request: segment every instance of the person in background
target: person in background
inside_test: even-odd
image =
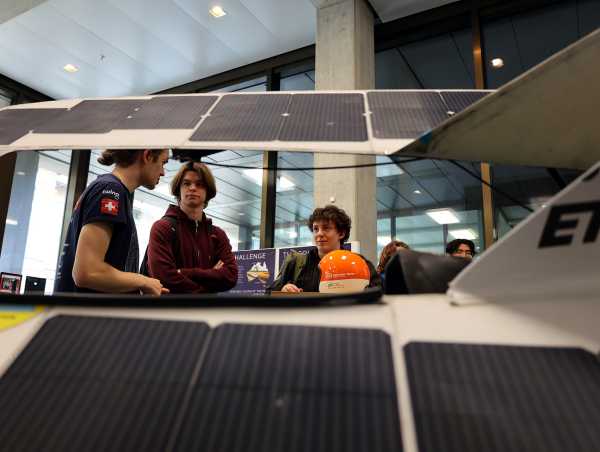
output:
[[[384,273],[386,265],[392,256],[397,252],[401,250],[407,250],[411,248],[404,242],[396,240],[393,240],[385,246],[382,250],[377,268],[377,272],[381,275]]]
[[[70,222],[60,258],[54,288],[54,292],[93,292],[122,293],[141,292],[145,294],[158,295],[168,292],[159,280],[138,274],[139,248],[136,229],[133,217],[133,193],[140,185],[152,190],[158,183],[160,178],[164,173],[164,166],[169,157],[169,149],[148,150],[105,150],[98,159],[99,164],[110,166],[115,163],[115,167],[111,173],[101,175],[87,187],[77,202]]]
[[[294,293],[305,292],[319,292],[320,276],[319,263],[323,256],[332,251],[342,249],[343,244],[349,237],[351,226],[351,219],[343,210],[333,205],[326,205],[325,207],[315,209],[307,222],[308,228],[312,231],[315,247],[306,254],[292,252],[286,258],[277,277],[268,290]],[[381,281],[372,263],[361,256],[368,265],[371,276],[369,287],[381,286]]]
[[[473,258],[476,253],[475,250],[475,246],[473,241],[466,239],[455,239],[448,243],[446,247],[446,254],[457,257],[465,258],[469,260]]]
[[[155,222],[151,229],[147,255],[147,266],[149,275],[159,279],[172,293],[202,293],[226,291],[234,287],[237,281],[238,269],[229,240],[225,232],[217,226],[212,225],[212,220],[206,217],[204,211],[209,201],[216,196],[216,187],[213,175],[205,164],[189,162],[182,166],[171,182],[171,191],[179,205],[170,205],[163,218]]]

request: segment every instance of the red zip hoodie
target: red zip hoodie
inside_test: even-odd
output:
[[[170,205],[164,215],[177,219],[177,239],[169,221],[165,219],[160,219],[153,224],[150,234],[148,249],[148,269],[151,276],[158,279],[173,293],[201,293],[226,291],[234,287],[237,281],[238,269],[229,240],[224,231],[218,227],[212,225],[212,221],[204,213],[201,221],[191,220],[177,205]],[[220,259],[224,263],[223,267],[217,270],[213,268]],[[178,250],[172,249],[178,241]]]

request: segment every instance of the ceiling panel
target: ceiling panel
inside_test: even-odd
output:
[[[213,18],[208,11],[214,2],[205,0],[67,0],[49,0],[0,24],[0,73],[56,98],[135,95],[151,93],[216,74],[314,43],[316,24],[316,11],[310,0],[224,0],[221,4],[228,14],[221,19]],[[79,72],[69,74],[62,69],[68,63],[78,66]]]
[[[373,7],[382,21],[386,22],[427,10],[445,5],[457,1],[457,0],[382,0],[368,0]]]
[[[289,43],[297,48],[306,46],[314,43],[314,36],[316,29],[316,11],[313,5],[309,1],[287,0],[266,1],[262,0],[240,0],[241,3],[268,30],[275,36],[286,36]]]

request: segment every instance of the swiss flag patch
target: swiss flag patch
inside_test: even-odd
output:
[[[103,198],[102,200],[101,198],[101,213],[103,214],[107,214],[116,216],[118,215],[119,205],[119,201],[114,199],[107,198]]]

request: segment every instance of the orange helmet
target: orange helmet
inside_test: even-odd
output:
[[[336,250],[329,253],[322,258],[319,264],[321,274],[319,290],[321,292],[335,293],[344,292],[354,292],[363,290],[369,284],[370,276],[369,268],[363,258],[356,254],[345,250]]]

